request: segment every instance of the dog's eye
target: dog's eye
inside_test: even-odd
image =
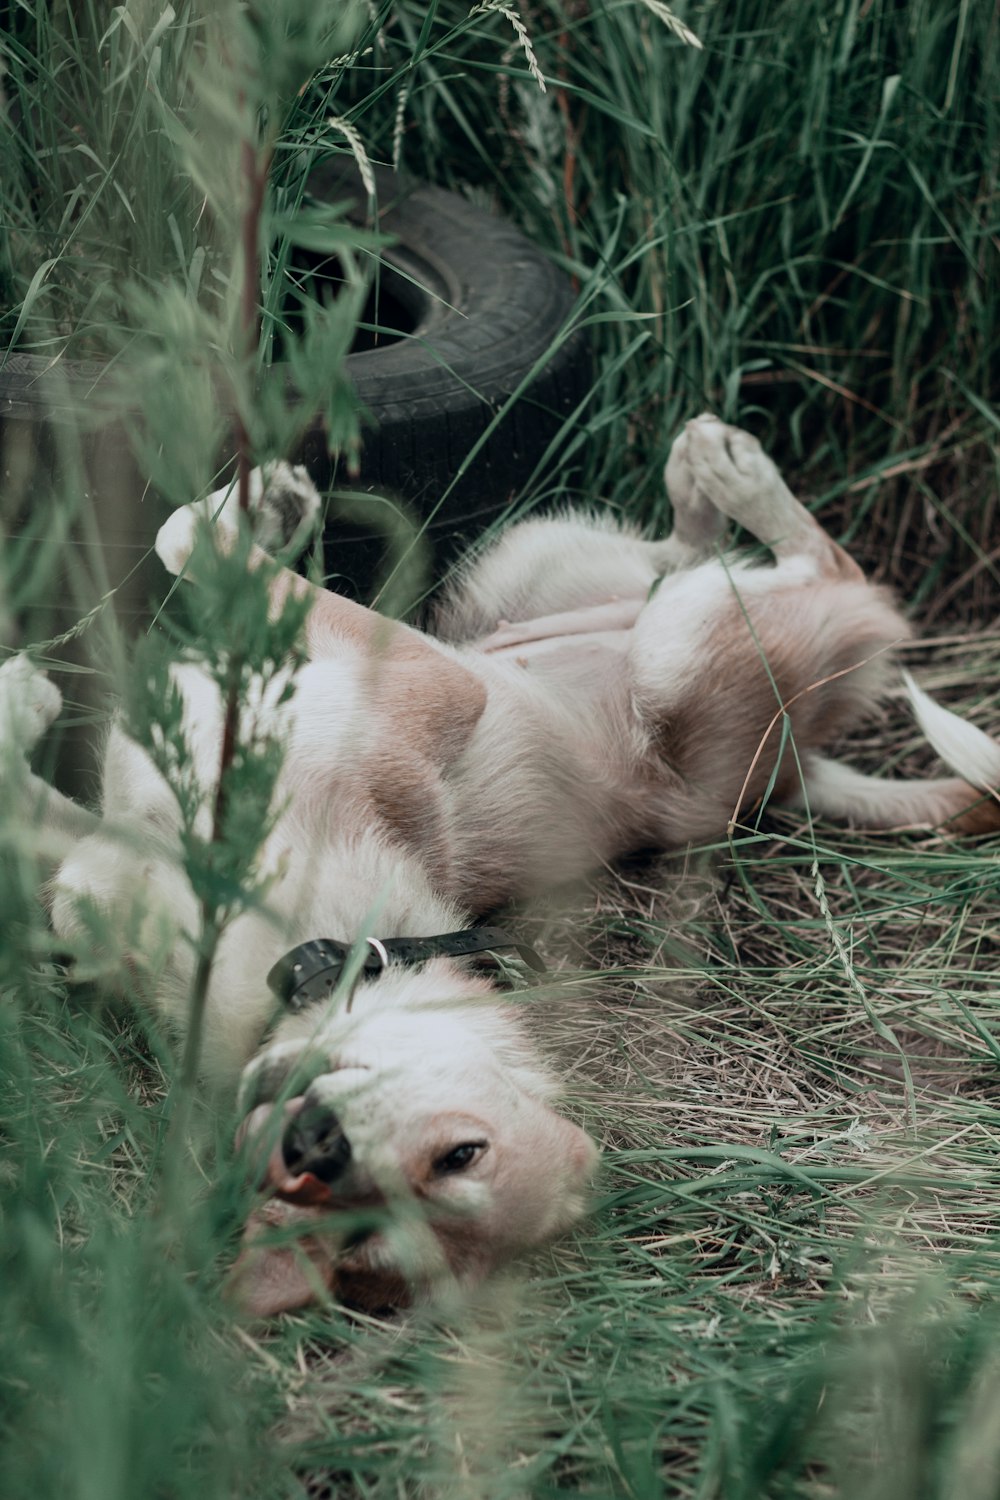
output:
[[[486,1147],[487,1142],[483,1141],[462,1143],[436,1159],[433,1164],[433,1169],[436,1175],[446,1175],[460,1172],[469,1166]]]

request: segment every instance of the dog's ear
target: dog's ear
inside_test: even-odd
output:
[[[593,1185],[599,1166],[599,1152],[594,1140],[579,1126],[564,1117],[543,1100],[521,1101],[518,1149],[508,1153],[507,1167],[497,1186],[499,1217],[494,1227],[494,1241],[500,1249],[517,1251],[537,1247],[568,1232],[590,1209]]]
[[[539,1223],[537,1243],[543,1243],[564,1234],[589,1212],[594,1182],[599,1169],[600,1155],[596,1143],[583,1129],[546,1107],[551,1160],[556,1164],[548,1183],[547,1214]]]

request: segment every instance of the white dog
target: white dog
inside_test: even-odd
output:
[[[665,476],[676,519],[671,537],[655,542],[611,521],[567,516],[518,524],[468,567],[439,610],[434,637],[388,621],[285,570],[274,570],[274,601],[296,589],[312,600],[305,631],[308,659],[279,715],[288,744],[275,804],[282,809],[262,856],[275,875],[266,908],[236,917],[222,939],[209,986],[202,1063],[207,1083],[240,1086],[242,1133],[268,1195],[236,1270],[243,1305],[262,1314],[305,1303],[322,1286],[370,1308],[396,1304],[445,1276],[472,1283],[504,1260],[565,1230],[584,1212],[597,1154],[588,1136],[552,1108],[556,1082],[528,1045],[514,1008],[469,957],[511,941],[498,929],[469,927],[476,917],[640,847],[671,848],[722,835],[733,816],[766,798],[877,827],[944,824],[964,833],[1000,829],[1000,747],[911,690],[924,732],[963,776],[917,783],[869,778],[825,757],[823,749],[866,714],[895,670],[888,653],[909,630],[895,608],[796,501],[754,438],[703,415],[676,439]],[[160,1012],[184,1032],[198,908],[181,869],[175,799],[145,753],[116,726],[108,738],[100,819],[29,778],[60,862],[50,893],[56,933],[78,938],[86,902],[103,909],[133,973],[167,954],[149,980]],[[207,804],[217,775],[222,708],[215,688],[191,665],[175,669]],[[19,657],[0,670],[9,731],[27,748],[60,707],[55,689]],[[221,493],[178,511],[158,534],[157,551],[171,573],[184,570],[200,515],[215,515],[218,536],[232,535],[235,503]],[[317,502],[304,471],[278,466],[255,488],[258,513],[287,533]],[[737,521],[774,554],[767,564],[725,559],[717,546],[727,517]],[[336,986],[351,946],[365,960],[349,1006]],[[270,1223],[284,1227],[284,1244],[267,1244]],[[288,1224],[305,1231],[289,1245]]]

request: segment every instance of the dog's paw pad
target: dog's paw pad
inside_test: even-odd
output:
[[[16,743],[24,752],[28,752],[58,716],[62,706],[61,694],[45,673],[23,653],[9,659],[0,666],[0,741]]]
[[[750,501],[783,486],[778,469],[752,434],[705,414],[688,423],[685,433],[687,439],[686,454],[693,484],[724,511],[740,520],[739,509]]]
[[[286,547],[299,535],[314,525],[321,507],[320,496],[306,469],[301,465],[293,466],[285,462],[276,462],[265,467],[257,494],[254,498],[254,533],[264,550],[276,550]]]
[[[243,1070],[239,1086],[238,1107],[241,1114],[246,1115],[263,1105],[272,1105],[281,1095],[303,1055],[303,1044],[297,1040],[280,1042],[274,1042],[252,1059]]]
[[[722,446],[726,456],[740,473],[749,476],[756,476],[762,467],[768,471],[774,469],[773,463],[763,451],[757,438],[744,430],[733,426],[725,426],[722,441]]]
[[[664,475],[668,492],[675,503],[693,505],[704,502],[714,487],[716,461],[721,460],[724,464],[733,462],[729,451],[730,436],[750,436],[726,425],[711,413],[705,412],[687,422],[673,442]]]
[[[694,462],[703,461],[713,456],[721,465],[733,465],[740,469],[754,451],[760,451],[757,439],[744,430],[725,423],[709,413],[703,413],[688,423],[685,430],[691,456]]]

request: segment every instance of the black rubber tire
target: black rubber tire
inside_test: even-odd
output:
[[[590,360],[586,337],[579,329],[564,337],[575,298],[568,279],[515,228],[449,192],[423,184],[405,184],[388,169],[376,169],[378,228],[394,239],[380,254],[385,276],[392,280],[414,326],[406,338],[348,356],[346,366],[366,415],[359,475],[334,470],[321,424],[313,425],[296,455],[323,489],[334,485],[400,498],[426,532],[432,570],[439,572],[507,506],[590,386]],[[14,354],[0,370],[0,454],[11,437],[10,424],[33,423],[39,449],[47,447],[42,430],[83,402],[99,403],[108,370],[98,363],[63,361]],[[385,550],[385,531],[336,517],[326,542],[329,571],[363,598],[369,595]],[[369,222],[369,203],[351,158],[338,157],[311,170],[306,189],[315,200],[352,203],[349,217],[358,224]],[[521,392],[470,462],[470,452],[515,392]]]
[[[357,488],[401,497],[423,525],[434,574],[451,561],[506,508],[591,386],[589,343],[581,329],[565,336],[575,297],[568,278],[517,229],[450,192],[422,184],[404,184],[388,169],[376,169],[377,227],[395,241],[380,253],[384,273],[395,273],[394,286],[416,325],[406,339],[348,357],[348,371],[363,407],[375,424],[365,429]],[[368,199],[352,166],[338,159],[311,172],[308,191],[323,201],[354,200],[350,218],[358,224],[370,223]],[[331,571],[344,570],[364,588],[385,538],[346,537],[351,528],[338,525],[327,549]],[[314,477],[344,481],[328,472],[324,437],[320,430],[307,438],[302,456]],[[516,391],[520,392],[471,460],[469,454]]]

